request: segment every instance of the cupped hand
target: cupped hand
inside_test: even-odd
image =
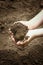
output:
[[[25,37],[29,37],[26,39],[24,37],[24,41],[19,41],[15,44],[20,45],[28,45],[28,43],[29,43],[34,39],[36,35],[33,33],[35,33],[34,30],[29,30],[26,35]]]
[[[18,45],[27,45],[29,43],[35,38],[39,36],[43,36],[43,28],[41,29],[34,29],[30,30],[32,29],[28,30],[28,31],[25,37],[29,37],[26,39],[24,37],[24,41],[20,41],[20,40],[17,42],[16,42],[13,34],[11,30],[9,29],[11,36],[12,41]],[[23,21],[20,21],[16,22],[14,24],[19,22],[23,24],[26,25],[24,26],[28,26],[26,22],[25,24],[24,23]],[[39,32],[40,32],[40,33],[39,34]]]
[[[38,37],[43,37],[43,28],[39,28],[41,29],[37,29],[29,30],[26,35],[27,37],[28,35],[28,39],[27,39],[23,41],[19,41],[18,40],[17,45],[27,45],[29,43],[34,39]]]

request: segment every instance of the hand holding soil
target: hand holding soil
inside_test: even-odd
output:
[[[10,32],[11,32],[11,37],[14,43],[16,42],[17,45],[27,45],[30,41],[33,40],[34,38],[40,37],[40,36],[43,36],[43,28],[40,28],[40,29],[33,29],[33,30],[29,30],[28,28],[27,29],[24,28],[25,29],[25,34],[23,29],[21,29],[21,26],[20,26],[20,28],[19,28],[16,26],[17,27],[17,29],[16,28],[12,28]],[[18,25],[18,24],[21,25],[21,23],[16,23],[15,25]],[[16,29],[16,31],[17,33],[14,33],[15,32],[15,29]],[[19,30],[23,30],[23,31],[19,31]],[[23,33],[24,35],[22,35]],[[39,32],[41,32],[39,33]],[[23,25],[24,26],[24,25]],[[18,32],[17,31],[18,31]],[[21,33],[20,32],[21,32]],[[20,34],[19,34],[20,33]],[[16,34],[17,34],[17,35]]]
[[[28,39],[23,42],[22,40],[22,42],[20,41],[17,42],[18,45],[21,45],[29,43],[32,39],[37,38],[35,37],[43,36],[43,28],[39,29],[35,29],[37,28],[42,25],[43,25],[43,10],[40,11],[42,12],[40,12],[33,18],[29,21],[24,21],[26,22],[20,21],[20,22],[25,25],[28,26],[29,29],[26,35],[27,37],[28,35]],[[39,34],[39,32],[40,32],[40,33]]]
[[[41,12],[32,19],[29,21],[24,21],[26,22],[22,21],[19,21],[14,23],[14,24],[10,30],[12,34],[11,37],[14,42],[16,42],[17,45],[23,45],[28,43],[33,39],[40,36],[43,36],[43,28],[39,29],[35,29],[41,25],[43,25],[43,13],[42,15],[43,11],[43,9]],[[40,32],[40,33],[39,34],[39,32]],[[26,38],[27,38],[27,39],[26,40]]]
[[[19,22],[17,22],[11,27],[10,31],[12,40],[15,42],[17,43],[19,41],[24,41],[25,36],[29,29],[28,28],[28,27]],[[14,41],[14,40],[15,40],[16,41]]]
[[[29,37],[27,39],[23,38],[26,40],[22,41],[18,41],[17,44],[18,45],[25,45],[29,44],[32,40],[38,37],[43,37],[43,28],[39,28],[41,29],[30,30],[27,32],[26,37]]]

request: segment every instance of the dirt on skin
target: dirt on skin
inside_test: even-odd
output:
[[[24,21],[30,20],[32,18],[39,12],[40,12],[43,7],[43,5],[41,1],[43,1],[43,0],[12,0],[14,1],[10,0],[7,0],[3,1],[5,0],[0,0],[0,65],[43,65],[43,37],[37,38],[30,42],[27,46],[23,47],[15,45],[15,44],[12,40],[10,36],[9,31],[8,29],[11,28],[11,27],[14,22],[23,20]],[[42,25],[41,27],[43,27]]]

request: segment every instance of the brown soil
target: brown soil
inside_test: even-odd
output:
[[[25,36],[28,31],[28,27],[20,23],[15,23],[11,29],[12,32],[16,41],[16,42],[20,40],[23,40]]]
[[[43,0],[12,0],[14,1],[10,0],[0,0],[0,25],[1,23],[0,30],[0,65],[43,65],[43,37],[37,38],[30,42],[27,46],[23,47],[15,45],[15,43],[11,41],[13,40],[10,38],[9,31],[8,29],[11,28],[12,24],[17,21],[21,21],[21,20],[25,21],[29,20],[37,14],[43,7],[43,5],[41,1]],[[41,27],[43,27],[42,25]]]

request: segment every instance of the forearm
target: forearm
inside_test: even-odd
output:
[[[42,12],[40,12],[34,17],[30,20],[28,21],[17,21],[19,22],[27,26],[28,26],[29,29],[35,29],[41,25],[43,25],[43,10],[40,11]]]
[[[27,23],[29,28],[30,29],[34,29],[38,27],[43,24],[43,10],[40,12],[33,18]]]
[[[43,36],[43,28],[41,28],[39,29],[29,30],[27,34],[25,35],[28,36]]]

